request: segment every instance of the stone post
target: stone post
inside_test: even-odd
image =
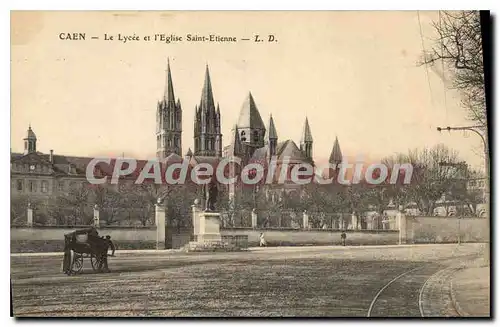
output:
[[[190,207],[192,207],[192,217],[193,229],[194,241],[197,241],[197,237],[200,233],[200,214],[201,210],[199,206],[199,200],[195,198],[194,204]]]
[[[303,215],[303,229],[309,229],[309,217],[307,211],[308,210],[304,210]]]
[[[353,212],[351,216],[351,220],[352,228],[353,230],[357,230],[359,229],[358,224],[358,219],[355,212]]]
[[[165,249],[165,220],[166,216],[164,204],[163,206],[161,199],[158,199],[157,203],[155,206],[155,216],[157,231],[157,244],[156,248],[159,250],[161,249]]]
[[[33,227],[33,210],[31,206],[31,203],[28,202],[27,209],[27,226],[29,227]]]
[[[93,223],[94,227],[99,228],[100,224],[100,214],[98,205],[97,204],[94,206],[93,215]]]
[[[252,228],[256,229],[257,227],[257,214],[255,208],[253,208],[251,214]]]
[[[407,242],[407,221],[406,216],[403,210],[402,206],[400,206],[397,215],[397,224],[399,231],[399,244],[406,244]]]

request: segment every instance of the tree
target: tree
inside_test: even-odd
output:
[[[88,185],[77,184],[77,186],[72,187],[67,193],[58,195],[53,199],[48,202],[48,207],[49,215],[55,218],[57,224],[64,225],[87,225],[91,224],[93,219],[92,204],[90,201],[92,192]]]
[[[429,52],[424,53],[423,58],[419,63],[421,65],[433,65],[442,60],[452,77],[453,81],[453,87],[461,93],[462,97],[462,105],[467,111],[470,120],[482,126],[486,127],[487,117],[486,118],[485,85],[481,28],[480,15],[479,11],[471,11],[449,12],[440,12],[440,18],[438,22],[433,22],[433,26],[436,32],[437,36],[434,40],[435,43]]]
[[[415,203],[421,214],[433,215],[434,209],[438,200],[442,199],[443,195],[449,192],[458,179],[462,178],[463,172],[460,168],[460,165],[457,152],[441,144],[439,144],[431,148],[425,148],[421,150],[415,150],[409,151],[407,158],[407,162],[413,165],[413,170],[412,181],[405,190],[405,198],[410,202]]]
[[[119,221],[121,217],[122,209],[128,202],[124,193],[125,192],[119,192],[108,186],[99,186],[93,188],[93,194],[94,202],[98,207],[100,211],[100,219],[105,222],[106,225],[111,225]]]
[[[27,196],[22,195],[22,196],[11,197],[11,225],[26,225],[27,221],[27,209],[29,200]]]
[[[473,215],[478,215],[478,205],[485,203],[484,194],[483,190],[472,185],[468,182],[476,182],[481,179],[481,174],[476,171],[468,169],[470,167],[464,167],[465,171],[465,180],[462,182],[455,183],[450,190],[449,195],[450,200],[454,201],[456,205],[457,209],[457,214],[462,216]]]

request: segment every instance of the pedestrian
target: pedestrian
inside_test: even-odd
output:
[[[346,244],[346,234],[344,230],[341,234],[342,245],[345,246]]]
[[[260,247],[266,247],[267,245],[267,244],[264,237],[264,233],[261,233],[260,236]]]
[[[74,252],[72,248],[72,244],[74,240],[75,235],[72,233],[70,234],[66,234],[65,237],[65,242],[64,253],[62,269],[65,274],[70,275],[72,272],[74,261]]]
[[[113,241],[112,243],[110,235],[107,235],[105,241],[106,250],[103,256],[103,259],[104,271],[109,272],[110,272],[110,270],[108,266],[108,250],[111,249],[112,251],[111,256],[114,256],[115,251],[115,247]]]

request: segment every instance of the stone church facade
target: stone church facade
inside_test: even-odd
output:
[[[274,156],[277,160],[278,166],[286,156],[289,160],[289,167],[302,163],[313,163],[313,139],[311,130],[307,117],[304,122],[299,144],[290,139],[281,140],[272,116],[264,123],[253,95],[249,92],[243,102],[238,119],[231,131],[231,143],[225,146],[222,145],[221,114],[219,104],[215,101],[209,68],[207,64],[199,105],[195,105],[195,118],[192,124],[194,130],[193,149],[189,148],[183,157],[182,133],[183,129],[183,110],[180,99],[176,99],[170,63],[167,61],[165,89],[156,109],[156,155],[158,160],[167,165],[185,159],[189,160],[191,166],[201,163],[208,163],[214,166],[223,158],[239,157],[244,165],[251,162],[268,162]],[[61,192],[65,192],[86,182],[85,168],[93,158],[62,155],[57,155],[51,150],[49,154],[37,152],[37,138],[30,125],[25,136],[23,153],[11,153],[11,190],[13,196],[22,195],[45,197]],[[337,163],[343,161],[339,143],[336,138],[330,157],[330,162]],[[144,164],[145,160],[138,160],[138,167]],[[295,187],[290,184],[290,190]]]
[[[313,137],[307,117],[304,122],[300,140],[298,144],[292,139],[280,140],[272,115],[265,124],[258,109],[257,103],[250,91],[243,102],[238,119],[233,126],[231,133],[230,144],[223,146],[222,141],[220,105],[215,101],[209,68],[207,64],[199,105],[195,105],[194,134],[194,151],[189,148],[184,156],[189,159],[191,164],[208,163],[215,165],[223,158],[238,157],[243,165],[254,162],[268,163],[272,157],[276,157],[278,168],[286,157],[289,161],[290,171],[294,165],[304,163],[314,164],[313,155]],[[181,122],[182,112],[179,99],[175,100],[174,95],[174,85],[169,61],[167,63],[166,82],[164,96],[158,103],[157,120],[158,131],[157,129],[158,145],[157,152],[159,160],[173,160],[181,156],[182,150],[179,140],[182,134]],[[342,160],[342,154],[338,139],[335,139],[329,158],[329,162],[339,164]],[[295,185],[289,184],[287,189],[293,191]]]

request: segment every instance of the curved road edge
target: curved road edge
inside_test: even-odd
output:
[[[456,277],[470,269],[477,266],[481,259],[475,258],[460,263],[456,263],[440,270],[428,278],[422,287],[419,296],[419,304],[420,312],[422,317],[463,317],[480,316],[484,317],[484,315],[478,315],[474,312],[468,312],[460,303],[457,299],[457,292],[459,289],[455,283]],[[470,289],[460,289],[461,292],[470,292]],[[489,304],[489,299],[480,299],[481,302],[487,301]],[[473,300],[469,297],[468,301]]]

